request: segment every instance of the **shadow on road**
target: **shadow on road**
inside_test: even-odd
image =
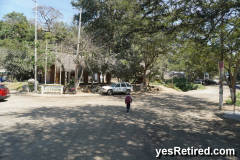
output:
[[[239,123],[232,123],[222,118],[218,114],[218,106],[217,104],[189,96],[185,96],[169,94],[165,94],[160,96],[141,95],[133,99],[132,107],[129,113],[126,113],[126,109],[120,105],[114,105],[114,103],[121,102],[125,95],[112,97],[108,104],[104,105],[86,105],[82,106],[78,105],[70,107],[44,107],[34,108],[26,112],[18,113],[17,112],[1,113],[0,117],[14,117],[16,124],[8,129],[0,129],[0,159],[61,159],[65,160],[74,159],[84,160],[90,159],[139,160],[156,159],[156,154],[155,149],[179,147],[193,147],[197,148],[200,144],[203,148],[209,147],[213,148],[234,148],[239,154],[240,144]],[[168,157],[162,156],[162,158],[181,159],[189,159],[189,157]],[[209,159],[228,159],[231,157],[206,157]],[[191,159],[203,159],[202,155],[195,157],[191,157]]]

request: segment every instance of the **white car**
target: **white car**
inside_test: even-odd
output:
[[[204,81],[202,79],[198,79],[196,80],[192,83],[199,84],[204,84]]]
[[[109,86],[103,86],[100,91],[103,93],[107,93],[108,95],[112,95],[114,93],[125,93],[129,92],[129,93],[133,91],[133,87],[130,83],[124,82],[120,82],[118,83],[113,83]]]

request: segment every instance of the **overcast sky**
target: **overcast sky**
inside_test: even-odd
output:
[[[35,18],[35,16],[32,10],[35,6],[35,2],[32,0],[0,0],[0,20],[2,20],[2,17],[5,15],[14,11],[20,13],[24,13],[24,14],[27,18],[28,19]],[[63,22],[71,23],[73,18],[73,15],[79,13],[79,10],[73,8],[70,2],[72,1],[70,0],[37,0],[37,4],[38,6],[43,5],[50,6],[60,11],[63,15],[63,19],[60,19],[60,21],[65,21]]]

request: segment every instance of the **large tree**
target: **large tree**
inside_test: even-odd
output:
[[[49,33],[51,30],[51,28],[54,22],[56,22],[58,19],[63,17],[63,14],[58,10],[50,6],[38,6],[37,9],[37,14],[40,21],[40,22],[44,21],[44,23],[48,28]],[[35,8],[33,8],[34,14],[35,12]]]

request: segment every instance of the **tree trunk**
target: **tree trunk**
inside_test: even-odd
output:
[[[54,84],[56,84],[56,74],[57,68],[56,61],[56,57],[55,60],[55,66],[54,79]],[[57,42],[56,45],[56,55],[54,56],[57,56]]]
[[[136,80],[137,78],[135,73],[135,88],[136,86]]]
[[[68,83],[70,83],[70,79],[71,73],[69,70],[68,75]]]
[[[102,84],[104,84],[104,75],[102,73]]]
[[[93,77],[94,75],[92,71],[92,75],[91,84],[91,88],[93,88]]]
[[[68,65],[68,83],[70,83],[71,70],[70,69],[70,57],[69,55],[68,63],[69,67]]]
[[[146,67],[144,70],[143,81],[144,87],[146,84],[145,78],[146,76]]]
[[[60,78],[59,83],[61,86],[61,70],[62,66],[60,66]]]
[[[80,81],[83,75],[83,70],[84,72],[85,67],[82,67],[81,75],[78,80],[77,83],[77,87],[80,85]],[[76,78],[76,76],[74,77]],[[77,90],[77,88],[75,89]],[[78,66],[78,68],[79,68],[79,67]],[[75,79],[75,80],[76,80],[77,79]]]
[[[78,73],[79,67],[81,65],[77,65],[75,69],[75,83],[74,87],[77,89],[79,85],[78,77]]]
[[[64,86],[66,86],[67,80],[67,71],[65,69],[65,73],[64,77],[65,75]]]

